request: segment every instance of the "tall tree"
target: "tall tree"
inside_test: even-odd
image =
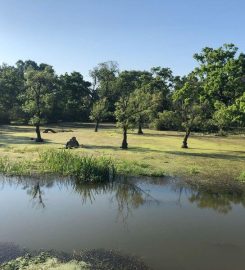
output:
[[[35,126],[36,130],[36,136],[37,134],[36,142],[44,142],[41,136],[40,127],[41,123],[46,119],[47,113],[51,110],[53,102],[55,85],[55,81],[56,77],[53,70],[49,66],[42,70],[36,70],[32,68],[28,68],[25,74],[26,84],[26,89],[25,93],[21,97],[23,101],[23,110],[27,112],[30,117],[30,122]]]
[[[90,118],[93,121],[95,121],[95,132],[97,132],[98,131],[99,123],[105,119],[108,115],[108,103],[106,99],[104,98],[94,103],[91,111]]]
[[[114,61],[107,61],[109,62],[104,62],[97,65],[94,69],[90,71],[90,76],[92,79],[92,84],[93,96],[95,100],[102,98],[100,99],[106,98],[108,102],[108,109],[110,112],[114,112],[115,107],[115,103],[119,98],[120,94],[115,87],[115,84],[119,71],[118,63]]]
[[[123,138],[121,148],[124,149],[128,149],[127,135],[129,127],[130,128],[134,128],[135,126],[135,118],[139,117],[139,115],[145,114],[149,109],[151,107],[150,102],[151,104],[152,97],[150,93],[144,92],[139,93],[139,91],[135,90],[135,91],[128,95],[126,95],[122,96],[116,104],[115,117],[116,115],[117,125],[122,128],[123,134]],[[139,102],[139,99],[142,100],[146,101],[147,100],[149,102]]]
[[[135,109],[135,112],[133,116],[133,119],[135,123],[135,127],[139,130],[136,132],[140,135],[144,134],[143,133],[143,128],[144,124],[149,122],[154,114],[157,108],[161,102],[162,101],[160,93],[153,93],[153,94],[149,92],[144,87],[137,89],[130,95],[131,100],[130,101],[132,105]]]
[[[152,78],[150,82],[150,88],[151,92],[155,92],[160,94],[160,98],[161,98],[160,102],[158,106],[158,111],[161,112],[164,110],[169,110],[171,107],[171,93],[174,89],[176,79],[173,75],[171,68],[153,67],[151,70],[152,74]]]
[[[188,139],[192,130],[197,127],[201,124],[205,115],[205,107],[206,103],[201,101],[201,91],[202,93],[201,85],[197,78],[191,73],[185,80],[183,87],[177,89],[173,95],[173,99],[175,104],[176,111],[179,115],[182,123],[182,127],[185,129],[185,134],[182,145],[182,148],[188,148]]]
[[[210,111],[210,118],[213,118],[219,128],[223,127],[221,115],[225,116],[224,113],[228,107],[235,103],[235,100],[242,96],[245,90],[245,85],[244,81],[245,75],[245,55],[241,52],[238,56],[238,48],[233,44],[225,44],[221,47],[215,49],[207,47],[203,49],[201,53],[193,55],[199,64],[199,67],[195,69],[195,73],[198,77],[203,87],[203,98],[209,103]]]
[[[78,72],[73,72],[70,74],[66,73],[59,77],[60,90],[59,92],[60,98],[57,110],[59,110],[62,114],[61,116],[63,120],[70,121],[83,121],[88,120],[90,109],[92,97],[91,88],[90,90],[91,83],[84,80],[83,76]]]
[[[0,112],[0,122],[4,122],[8,123],[9,121],[19,117],[21,115],[20,106],[20,102],[18,99],[19,94],[23,92],[24,90],[24,81],[21,75],[18,71],[18,69],[13,66],[10,66],[6,64],[4,64],[0,66]]]

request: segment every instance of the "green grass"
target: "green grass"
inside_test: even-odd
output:
[[[128,138],[129,148],[126,152],[120,149],[122,137],[121,130],[117,129],[112,126],[103,126],[97,134],[93,130],[93,126],[91,126],[74,123],[66,126],[50,126],[57,130],[66,129],[71,131],[54,133],[41,134],[47,143],[41,144],[37,144],[29,138],[35,137],[34,128],[29,126],[4,126],[0,127],[0,156],[4,159],[7,157],[9,164],[26,160],[32,163],[31,168],[26,170],[30,172],[39,172],[43,169],[40,165],[40,153],[54,149],[59,151],[63,149],[65,144],[71,137],[75,136],[83,148],[75,149],[71,150],[72,153],[81,156],[105,157],[114,160],[119,173],[124,173],[138,175],[164,175],[177,176],[199,182],[225,182],[236,181],[245,170],[245,136],[239,135],[229,135],[225,137],[220,137],[211,135],[191,134],[189,142],[189,149],[182,149],[181,145],[183,134],[179,132],[165,132],[150,130],[144,130],[145,134],[142,136],[137,135],[135,131],[130,131]],[[11,167],[7,171],[11,171]]]
[[[31,170],[29,169],[33,168],[33,166],[30,161],[26,160],[20,161],[15,161],[11,160],[6,157],[4,158],[0,158],[0,173],[11,176],[17,176],[26,175],[26,176],[31,174]]]
[[[239,181],[245,183],[245,171],[241,172],[241,173],[238,178]]]

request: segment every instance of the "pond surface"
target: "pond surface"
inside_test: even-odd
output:
[[[179,270],[245,270],[245,198],[235,194],[225,194],[205,192],[184,187],[179,181],[171,179],[140,179],[122,180],[105,185],[80,185],[68,180],[45,181],[41,180],[23,180],[2,178],[0,184],[0,242],[13,242],[28,249],[53,249],[70,252],[83,249],[114,249],[126,254],[139,256],[147,264],[154,269]]]

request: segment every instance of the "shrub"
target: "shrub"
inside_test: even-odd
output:
[[[180,119],[179,118],[176,112],[170,111],[163,111],[163,112],[158,114],[158,116],[153,122],[152,127],[158,130],[177,130],[181,125]]]

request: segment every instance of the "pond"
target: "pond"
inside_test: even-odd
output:
[[[81,185],[73,181],[61,179],[53,180],[22,179],[6,178],[2,177],[0,184],[0,242],[12,242],[31,250],[52,249],[68,252],[86,249],[100,249],[116,250],[123,253],[140,257],[143,261],[153,269],[182,270],[232,270],[243,270],[245,263],[245,197],[238,194],[226,193],[214,193],[190,188],[177,179],[120,179],[116,182],[103,185]]]

